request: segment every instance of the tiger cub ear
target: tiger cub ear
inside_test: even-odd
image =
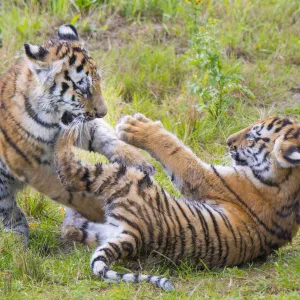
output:
[[[79,40],[77,31],[75,27],[73,25],[69,24],[65,24],[61,26],[60,26],[58,30],[58,36],[59,40],[73,41],[77,41]]]
[[[287,168],[295,166],[300,165],[300,141],[299,143],[298,139],[284,140],[284,138],[278,138],[276,142],[274,148],[275,157],[281,166]]]
[[[48,55],[50,53],[45,47],[41,46],[34,45],[28,44],[24,44],[25,52],[28,62],[29,69],[36,75],[40,82],[40,83],[44,84],[48,82],[50,84],[55,75],[61,71],[63,67],[63,60],[55,61],[53,63]]]
[[[47,49],[42,46],[28,44],[24,44],[25,52],[26,56],[31,60],[35,61],[44,62],[49,52]]]

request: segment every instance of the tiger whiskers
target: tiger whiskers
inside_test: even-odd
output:
[[[89,140],[91,140],[90,129],[89,131],[89,126],[88,122],[83,122],[84,132],[86,136],[88,139]]]
[[[81,145],[81,132],[83,124],[84,119],[80,116],[78,116],[69,124],[69,128],[65,133],[64,131],[64,136],[68,142],[75,142],[70,139],[74,138],[72,139],[78,139],[79,137],[79,145]]]

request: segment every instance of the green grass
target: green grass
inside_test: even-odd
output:
[[[22,44],[26,42],[39,43],[55,34],[55,30],[63,23],[70,22],[75,25],[104,75],[103,89],[109,105],[108,121],[114,125],[122,115],[141,112],[153,119],[160,119],[166,128],[176,134],[197,153],[202,160],[215,163],[227,163],[225,139],[230,134],[267,115],[279,113],[299,118],[300,110],[300,54],[299,49],[300,5],[298,0],[254,0],[250,1],[206,0],[196,7],[182,0],[74,0],[40,0],[1,0],[0,8],[0,74],[4,73],[22,53]],[[91,250],[79,245],[67,244],[60,239],[60,228],[63,217],[61,206],[27,188],[24,193],[18,195],[18,201],[27,216],[31,227],[29,248],[26,252],[17,238],[7,233],[0,233],[0,299],[7,299],[208,299],[300,299],[300,234],[292,243],[263,261],[232,268],[198,271],[188,263],[173,269],[163,264],[156,264],[150,259],[144,262],[126,262],[115,266],[121,270],[138,270],[141,264],[144,273],[170,276],[177,288],[176,292],[165,293],[146,284],[138,285],[110,285],[94,277],[91,273],[89,265]],[[204,27],[211,18],[219,19],[212,36],[221,43],[222,67],[225,74],[237,73],[244,78],[243,84],[255,94],[253,99],[238,91],[230,91],[228,104],[217,120],[197,108],[202,99],[197,95],[191,95],[188,86],[190,81],[196,76],[205,75],[191,67],[188,61],[192,54],[190,41],[194,32],[200,27]],[[177,193],[158,165],[156,179],[172,193]],[[80,151],[82,158],[95,162],[101,159],[99,155]]]

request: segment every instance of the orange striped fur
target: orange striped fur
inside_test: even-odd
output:
[[[165,278],[140,274],[120,274],[109,269],[112,262],[125,257],[134,258],[140,254],[154,253],[168,258],[176,264],[187,258],[197,263],[204,262],[207,267],[217,267],[238,265],[268,254],[291,241],[300,225],[300,124],[288,118],[274,117],[260,121],[229,137],[227,141],[234,163],[232,167],[208,165],[199,159],[173,135],[165,130],[159,122],[153,122],[142,115],[138,114],[133,117],[125,117],[117,127],[120,138],[128,143],[147,151],[163,165],[182,194],[183,199],[176,199],[171,196],[147,173],[121,164],[83,164],[75,158],[62,137],[59,141],[56,159],[60,178],[63,184],[69,191],[84,192],[94,197],[95,201],[104,202],[106,223],[91,223],[78,214],[68,214],[65,223],[64,233],[67,238],[83,242],[99,244],[94,253],[91,262],[93,273],[107,280],[114,281],[138,282],[145,280],[167,290],[174,288],[171,282]]]

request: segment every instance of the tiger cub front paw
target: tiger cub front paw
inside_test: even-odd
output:
[[[126,116],[122,118],[116,129],[118,135],[120,139],[139,148],[143,149],[148,150],[151,143],[155,142],[155,136],[163,127],[160,121],[154,122],[147,118],[141,114],[136,114],[133,116]]]
[[[114,154],[111,158],[110,161],[129,166],[132,166],[140,170],[149,174],[149,175],[153,175],[155,172],[155,168],[142,154],[139,150],[132,146],[125,143],[124,144],[117,149],[116,149]]]

